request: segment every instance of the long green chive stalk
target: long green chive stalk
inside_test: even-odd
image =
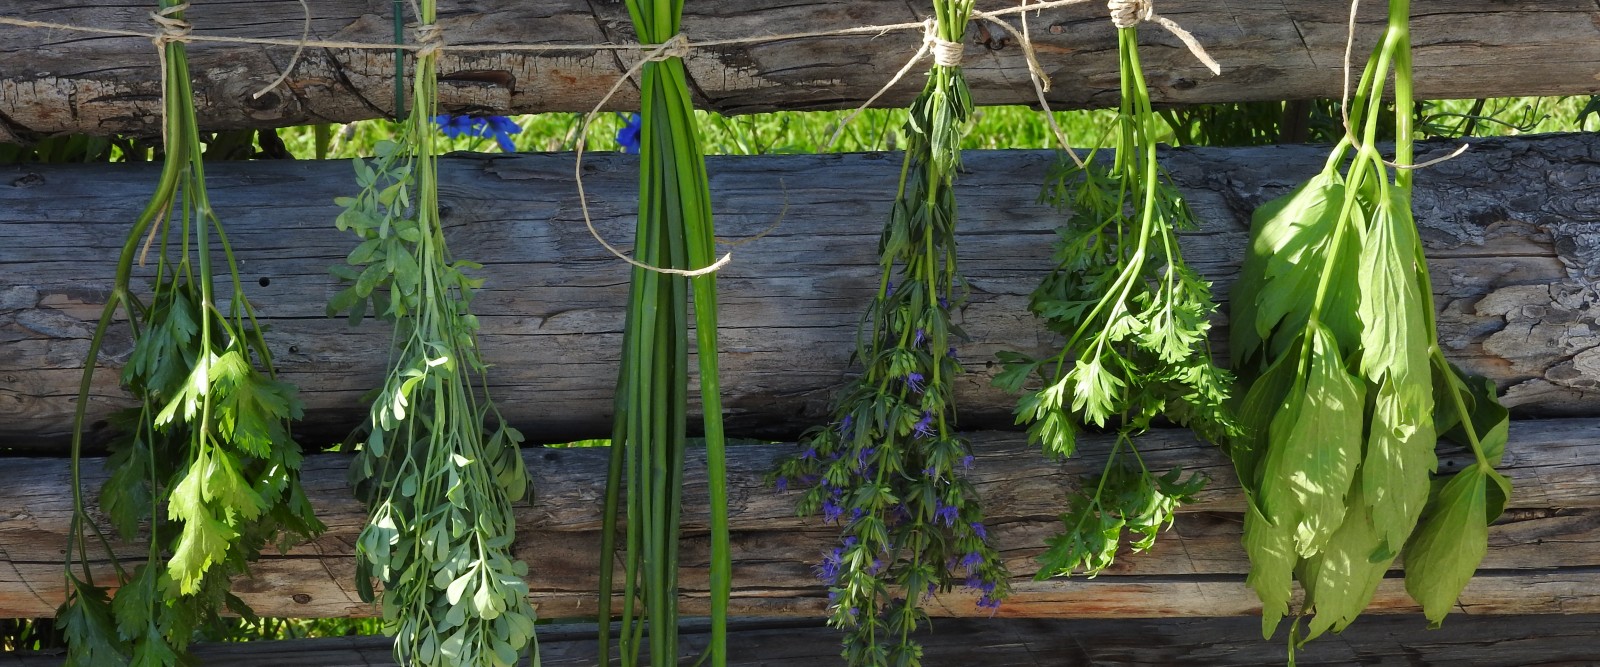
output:
[[[362,241],[333,272],[353,284],[332,298],[328,312],[348,311],[357,322],[370,308],[396,326],[389,372],[371,408],[368,433],[351,467],[357,493],[367,504],[371,517],[357,540],[357,584],[364,600],[372,601],[374,576],[383,584],[382,607],[385,633],[394,636],[396,661],[412,666],[512,667],[534,641],[535,613],[528,599],[527,564],[514,558],[515,522],[513,507],[528,491],[529,481],[518,447],[524,437],[506,424],[488,396],[487,370],[478,347],[479,322],[470,311],[473,294],[484,282],[464,273],[480,265],[450,258],[440,221],[435,151],[436,53],[423,50],[417,54],[410,111],[394,142],[380,142],[373,162],[355,161],[359,195],[337,201],[345,209],[335,223]],[[435,0],[421,0],[419,38],[427,45],[436,19]],[[531,662],[540,664],[535,644]]]
[[[1050,549],[1040,557],[1039,579],[1078,572],[1093,576],[1112,564],[1125,531],[1140,535],[1130,545],[1136,551],[1150,548],[1160,530],[1172,523],[1176,509],[1202,487],[1206,479],[1194,475],[1183,481],[1179,469],[1158,476],[1147,468],[1133,440],[1159,417],[1185,424],[1207,439],[1221,443],[1234,426],[1223,408],[1231,377],[1212,363],[1207,334],[1214,308],[1208,283],[1184,263],[1176,232],[1194,227],[1193,214],[1157,164],[1157,116],[1153,110],[1139,59],[1137,26],[1118,27],[1122,98],[1114,123],[1116,152],[1109,168],[1095,151],[1084,164],[1062,158],[1043,197],[1072,216],[1058,232],[1057,267],[1031,296],[1030,309],[1066,341],[1059,353],[1040,359],[1002,352],[1006,367],[994,384],[1016,393],[1035,374],[1043,381],[1042,388],[1024,393],[1016,411],[1018,424],[1027,424],[1030,438],[1053,456],[1068,457],[1076,451],[1076,433],[1087,427],[1115,426],[1117,435],[1102,473],[1087,480],[1062,517],[1063,532],[1049,540]]]
[[[923,649],[910,637],[928,618],[921,605],[924,597],[962,585],[978,593],[977,607],[995,610],[1008,592],[1008,573],[989,540],[976,490],[963,474],[973,459],[968,443],[955,432],[953,377],[961,370],[952,341],[964,335],[949,319],[964,287],[956,269],[954,179],[960,167],[959,144],[973,109],[960,66],[942,63],[932,66],[926,87],[912,105],[906,129],[909,138],[895,203],[880,240],[881,280],[858,342],[857,356],[865,366],[864,373],[841,391],[829,425],[812,429],[801,440],[802,453],[783,461],[774,475],[781,489],[791,483],[808,486],[797,507],[802,514],[821,512],[825,521],[842,526],[844,538],[817,566],[818,577],[830,587],[830,624],[845,631],[843,655],[852,666],[920,665]],[[972,0],[935,0],[936,34],[952,48],[959,48],[972,10]]]
[[[712,640],[707,652],[714,667],[726,665],[726,616],[731,585],[725,456],[717,362],[717,299],[714,273],[688,277],[635,266],[632,272],[605,506],[600,582],[600,649],[609,663],[616,528],[624,480],[627,486],[625,553],[620,651],[623,665],[639,665],[641,633],[648,624],[650,665],[677,665],[678,552],[688,409],[688,297],[692,289],[711,509],[711,600]],[[668,56],[644,64],[641,77],[640,191],[635,250],[636,261],[651,267],[696,271],[714,263],[714,234],[708,178],[682,57]],[[679,33],[682,0],[626,0],[640,42],[663,45]]]
[[[254,618],[247,606],[229,592],[231,576],[248,573],[248,563],[276,538],[281,549],[322,531],[299,484],[300,450],[289,434],[289,421],[301,415],[294,387],[275,380],[270,353],[242,287],[233,250],[208,200],[185,47],[179,40],[163,43],[165,135],[163,169],[156,191],[130,230],[119,258],[115,281],[91,342],[78,398],[72,443],[73,507],[65,573],[68,597],[57,614],[67,638],[69,665],[177,665],[196,630],[220,626],[223,612]],[[135,345],[120,381],[141,403],[112,419],[127,435],[111,444],[110,476],[101,489],[100,506],[123,539],[134,539],[148,520],[148,559],[130,574],[121,567],[108,539],[88,516],[80,482],[83,431],[90,386],[106,331],[119,311],[127,314]],[[116,569],[115,598],[90,573],[85,530],[92,531]],[[154,290],[146,303],[130,287],[134,264],[153,250],[155,260]],[[225,306],[216,301],[213,241],[222,249],[230,289]],[[183,22],[181,8],[175,0],[161,2],[159,15],[173,26]],[[81,577],[72,571],[74,559],[81,565]]]
[[[1407,589],[1434,626],[1448,613],[1486,551],[1487,524],[1501,514],[1511,489],[1508,481],[1495,470],[1506,446],[1508,414],[1495,400],[1493,383],[1464,375],[1446,360],[1438,343],[1430,279],[1411,211],[1413,110],[1408,0],[1390,0],[1387,27],[1348,106],[1348,133],[1333,151],[1323,172],[1285,197],[1263,205],[1254,216],[1251,245],[1233,297],[1232,353],[1248,388],[1239,411],[1244,434],[1232,442],[1229,451],[1251,501],[1245,524],[1245,544],[1253,566],[1247,581],[1263,602],[1263,634],[1270,637],[1289,608],[1292,578],[1307,591],[1300,613],[1313,615],[1303,641],[1298,621],[1291,627],[1291,648],[1330,629],[1343,630],[1364,608],[1397,555],[1404,553]],[[1377,146],[1385,84],[1393,68],[1397,167],[1392,175]],[[1469,448],[1476,461],[1452,476],[1436,475],[1436,442],[1441,435]]]

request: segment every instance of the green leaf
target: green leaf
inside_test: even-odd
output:
[[[1378,387],[1372,408],[1365,454],[1360,474],[1363,495],[1353,505],[1363,505],[1371,515],[1370,521],[1376,525],[1385,551],[1394,554],[1404,545],[1414,529],[1428,499],[1430,475],[1437,469],[1436,438],[1431,421],[1431,393],[1427,394],[1428,411],[1414,412],[1395,387],[1396,379],[1387,376]]]
[[[1330,629],[1339,632],[1349,625],[1369,604],[1399,550],[1387,546],[1385,533],[1377,527],[1385,524],[1375,522],[1375,517],[1359,499],[1363,497],[1363,482],[1359,478],[1351,487],[1349,508],[1343,522],[1320,554],[1305,563],[1306,608],[1316,610],[1303,641],[1310,641]]]
[[[66,639],[68,651],[66,663],[68,667],[115,667],[128,664],[127,646],[119,639],[106,589],[90,585],[68,573],[69,594],[68,599],[57,612],[57,621]]]
[[[1293,532],[1297,551],[1302,557],[1316,554],[1338,528],[1345,512],[1345,498],[1361,455],[1364,425],[1362,420],[1363,392],[1341,365],[1337,342],[1326,328],[1316,324],[1310,330],[1309,357],[1302,363],[1303,374],[1287,396],[1283,409],[1276,415],[1269,429],[1269,449],[1263,464],[1260,502],[1264,518]]]
[[[1416,279],[1418,248],[1414,223],[1411,218],[1409,199],[1401,188],[1390,188],[1392,196],[1381,201],[1370,222],[1360,253],[1360,270],[1356,275],[1359,294],[1358,316],[1362,324],[1360,372],[1374,384],[1391,377],[1398,398],[1403,402],[1401,414],[1424,417],[1432,412],[1427,403],[1431,375],[1428,353],[1431,338],[1424,315],[1426,307]]]
[[[179,657],[155,623],[146,623],[146,630],[144,636],[135,645],[131,667],[170,667],[179,664]]]
[[[1405,548],[1406,590],[1421,606],[1433,629],[1438,627],[1453,607],[1487,551],[1488,502],[1487,498],[1490,479],[1501,477],[1494,471],[1474,463],[1453,476],[1444,486],[1423,517],[1421,527]],[[1502,485],[1502,479],[1495,479],[1496,486]]]
[[[1298,560],[1294,547],[1294,536],[1288,526],[1275,525],[1264,517],[1255,501],[1252,497],[1246,511],[1244,526],[1244,545],[1251,564],[1246,583],[1256,594],[1262,605],[1262,631],[1264,639],[1270,639],[1282,619],[1289,611],[1289,603],[1293,593],[1292,582],[1295,566]]]

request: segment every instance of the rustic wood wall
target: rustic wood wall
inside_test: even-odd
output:
[[[1419,173],[1414,206],[1431,261],[1445,352],[1467,369],[1496,379],[1518,416],[1600,416],[1600,162],[1600,137],[1575,135],[1477,142],[1465,156]],[[721,277],[723,384],[730,434],[787,439],[822,419],[831,393],[845,377],[855,327],[877,280],[876,244],[899,165],[894,154],[713,158],[709,164],[720,233],[742,239],[778,223],[771,235],[737,248]],[[570,155],[494,155],[442,159],[442,195],[454,253],[485,263],[486,292],[476,300],[496,396],[509,418],[540,442],[608,436],[628,269],[593,241],[579,216]],[[123,232],[157,174],[152,166],[0,166],[0,268],[0,447],[42,453],[62,453],[89,336],[108,288]],[[326,270],[355,244],[332,228],[333,198],[354,191],[348,162],[219,163],[208,170],[212,200],[239,249],[246,289],[272,331],[270,342],[285,377],[300,386],[309,412],[301,431],[310,445],[341,437],[366,413],[359,396],[381,381],[389,328],[374,321],[355,328],[323,316],[324,302],[339,287]],[[1026,310],[1027,296],[1049,269],[1050,240],[1062,217],[1036,201],[1050,153],[969,151],[961,184],[960,262],[973,290],[959,317],[973,340],[958,347],[967,370],[958,387],[963,429],[1010,427],[1013,398],[989,386],[996,350],[1045,351],[1053,341]],[[1184,237],[1186,256],[1226,295],[1246,240],[1249,211],[1320,169],[1324,147],[1167,150],[1164,163],[1197,211],[1204,227]],[[586,182],[601,232],[620,245],[632,237],[636,163],[630,156],[600,155],[586,158]],[[128,402],[115,380],[130,343],[122,335],[108,344],[89,412],[96,423]]]
[[[1215,79],[1171,36],[1156,27],[1142,30],[1142,57],[1155,101],[1181,103],[1338,97],[1348,1],[1302,0],[1280,3],[1163,0],[1158,10],[1192,30],[1226,69]],[[1412,23],[1419,98],[1584,94],[1596,91],[1595,63],[1600,61],[1600,8],[1588,0],[1453,0],[1420,7]],[[148,40],[0,26],[0,142],[68,132],[158,134],[159,72]],[[392,114],[393,56],[381,51],[308,50],[284,86],[256,100],[252,95],[288,65],[293,48],[197,44],[190,49],[200,121],[208,129],[283,126],[373,118]],[[699,50],[687,61],[698,107],[726,112],[854,107],[878,90],[916,49],[920,34],[903,32],[879,36],[825,37]],[[450,110],[489,113],[589,110],[636,55],[577,49],[557,52],[448,54],[441,65],[440,100]],[[626,11],[618,0],[475,0],[441,3],[440,17],[450,42],[461,44],[623,44],[634,39]],[[700,0],[686,5],[683,27],[691,39],[708,40],[919,21],[928,13],[924,3],[878,0],[795,2],[783,0]],[[1115,36],[1100,0],[1032,15],[1027,21],[1053,86],[1051,103],[1062,107],[1114,105],[1117,86]],[[1034,99],[1019,48],[995,28],[975,26],[967,36],[966,73],[979,104],[1032,104]],[[259,0],[251,2],[197,2],[188,14],[199,34],[298,40],[302,31],[302,10],[295,0]],[[386,43],[392,41],[389,0],[312,0],[312,34],[315,38]],[[8,0],[0,13],[37,20],[150,32],[144,6],[103,0],[64,4],[47,0]],[[1363,0],[1362,59],[1383,20],[1383,2]],[[878,104],[903,107],[921,85],[922,76],[909,76]],[[612,99],[611,109],[638,108],[632,87]],[[1014,6],[1013,0],[983,0],[981,9]]]
[[[999,616],[1038,618],[1205,617],[1255,614],[1261,607],[1243,583],[1249,566],[1240,542],[1243,498],[1224,454],[1179,430],[1152,432],[1138,442],[1145,461],[1156,470],[1180,465],[1213,481],[1148,554],[1125,555],[1100,578],[1032,581],[1033,559],[1058,527],[1057,515],[1082,476],[1098,471],[1109,441],[1087,437],[1082,456],[1055,465],[1047,461],[1017,433],[971,433],[976,459],[971,475],[985,503],[986,521],[1013,575],[1013,595],[1000,609]],[[1515,421],[1503,469],[1515,487],[1508,512],[1491,531],[1488,555],[1458,605],[1464,614],[1600,613],[1600,473],[1600,419]],[[795,492],[778,493],[762,480],[778,457],[798,452],[794,445],[736,445],[729,453],[735,615],[817,617],[827,608],[826,587],[815,579],[812,566],[838,541],[838,528],[794,513]],[[538,499],[518,511],[517,555],[530,563],[530,588],[541,617],[587,617],[597,609],[596,567],[607,452],[606,448],[529,448],[524,457],[533,476]],[[346,456],[326,453],[306,459],[303,479],[316,511],[330,529],[322,538],[283,555],[267,554],[253,569],[255,578],[236,580],[234,590],[261,615],[300,617],[372,615],[377,611],[354,594],[354,542],[367,515],[346,487]],[[8,459],[5,485],[0,485],[0,616],[49,616],[62,598],[61,557],[72,509],[66,461],[59,459]],[[702,458],[691,453],[685,504],[681,584],[685,613],[707,613],[708,520]],[[959,591],[937,596],[927,607],[936,616],[989,616],[972,595]],[[1379,590],[1372,613],[1415,612],[1400,579],[1387,579]],[[91,497],[106,473],[92,460],[84,481]],[[1448,471],[1470,461],[1470,454],[1446,454],[1440,467]],[[126,544],[121,556],[131,560],[145,556],[143,545]]]

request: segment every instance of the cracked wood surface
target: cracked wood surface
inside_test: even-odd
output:
[[[976,665],[1003,667],[1113,666],[1197,664],[1212,667],[1251,667],[1285,662],[1283,640],[1260,641],[1258,621],[1245,618],[1183,619],[1005,619],[943,619],[917,637],[925,649],[924,662],[931,666]],[[1295,652],[1297,664],[1308,667],[1359,665],[1374,667],[1510,667],[1588,664],[1600,651],[1600,615],[1543,616],[1450,618],[1440,630],[1423,630],[1427,622],[1420,617],[1359,620],[1343,633],[1326,635]],[[340,637],[319,639],[197,645],[193,650],[201,665],[236,667],[275,667],[288,664],[327,667],[395,667],[390,639],[378,637]],[[739,667],[802,667],[839,664],[839,633],[814,621],[763,619],[730,623],[730,664]],[[544,667],[591,667],[599,663],[594,624],[559,624],[539,627],[539,653]],[[698,656],[710,637],[707,624],[698,619],[680,624],[680,649],[686,665]],[[0,667],[55,667],[62,658],[46,654],[0,653]]]
[[[970,434],[977,460],[970,474],[984,500],[988,528],[1013,575],[1014,596],[999,611],[1001,616],[1082,618],[1247,615],[1260,610],[1243,581],[1249,565],[1240,543],[1242,495],[1222,452],[1177,430],[1158,430],[1138,440],[1145,462],[1157,471],[1180,465],[1213,480],[1147,554],[1125,554],[1099,578],[1032,582],[1033,562],[1058,524],[1056,517],[1081,476],[1097,471],[1110,443],[1103,436],[1085,437],[1082,456],[1051,464],[1018,433],[980,432]],[[1515,487],[1507,513],[1490,532],[1488,554],[1459,604],[1466,614],[1600,613],[1600,494],[1600,419],[1515,421],[1503,468]],[[736,446],[729,450],[729,468],[735,614],[751,616],[804,616],[824,613],[827,590],[813,577],[813,565],[838,540],[838,528],[793,513],[797,492],[777,493],[762,480],[778,458],[796,452],[791,444]],[[581,617],[596,610],[596,570],[607,448],[529,448],[523,453],[536,487],[536,501],[518,508],[517,555],[530,564],[530,588],[542,617]],[[237,579],[233,589],[261,615],[299,617],[372,615],[376,608],[360,602],[353,590],[355,540],[366,514],[346,488],[344,455],[324,454],[306,458],[303,483],[328,533],[283,555],[266,553],[250,578]],[[49,616],[62,598],[61,555],[71,511],[70,480],[64,459],[7,459],[7,482],[0,490],[0,616]],[[690,452],[680,575],[685,613],[707,613],[707,499],[701,454]],[[973,596],[958,590],[931,600],[929,610],[937,616],[987,616]],[[1415,612],[1399,578],[1385,580],[1371,609],[1376,612]],[[99,459],[86,463],[84,488],[91,499],[106,474]],[[1440,467],[1449,471],[1471,462],[1469,454],[1446,449]],[[141,544],[119,544],[119,556],[133,561],[146,554]],[[100,562],[97,576],[110,577],[109,563]]]
[[[1157,104],[1339,97],[1348,3],[1341,0],[1302,0],[1280,3],[1165,0],[1159,11],[1192,31],[1225,69],[1214,78],[1170,35],[1156,27],[1142,31],[1142,60]],[[1600,8],[1591,0],[1456,0],[1419,7],[1412,20],[1417,94],[1422,99],[1593,93],[1600,68]],[[158,134],[159,73],[149,40],[0,26],[0,141],[29,140],[61,132]],[[278,76],[294,48],[195,43],[190,49],[200,124],[209,130],[341,122],[392,115],[393,55],[387,51],[307,50],[285,84],[256,100],[251,94]],[[882,35],[832,36],[700,49],[686,62],[697,107],[729,113],[856,107],[881,87],[916,49],[921,34],[911,31]],[[588,111],[637,56],[632,52],[573,50],[536,53],[446,53],[440,67],[439,96],[444,109],[464,113]],[[584,44],[632,42],[634,34],[622,3],[614,0],[477,0],[441,3],[440,20],[449,42],[459,44]],[[1118,89],[1114,31],[1100,1],[1030,15],[1028,26],[1052,85],[1050,102],[1063,108],[1114,106]],[[692,41],[922,21],[928,13],[924,3],[897,0],[725,1],[688,3],[682,27]],[[993,26],[975,24],[968,32],[965,71],[979,104],[1034,104],[1020,48]],[[198,34],[298,40],[304,24],[299,2],[197,2],[188,15]],[[98,0],[66,5],[50,0],[9,0],[4,14],[51,22],[151,32],[146,4]],[[311,34],[318,39],[388,43],[393,39],[389,0],[314,0]],[[1366,54],[1384,17],[1382,2],[1364,0],[1358,58]],[[877,102],[887,107],[904,107],[921,85],[921,76],[909,76]],[[637,108],[636,88],[626,85],[608,107]],[[1015,3],[987,0],[979,8],[996,9]]]
[[[1558,135],[1477,142],[1466,155],[1419,173],[1414,205],[1431,264],[1445,354],[1466,369],[1495,379],[1518,417],[1600,415],[1600,136]],[[784,440],[825,419],[829,397],[846,377],[855,328],[879,277],[875,250],[899,169],[897,154],[711,158],[709,165],[720,233],[729,240],[750,237],[779,222],[768,236],[737,248],[720,281],[722,383],[730,435]],[[487,284],[475,301],[495,396],[506,416],[539,443],[608,436],[629,268],[590,238],[578,211],[569,154],[462,156],[440,159],[442,204],[454,256],[481,261]],[[108,290],[122,237],[157,177],[152,165],[0,166],[0,390],[0,447],[38,453],[63,453],[88,340]],[[313,446],[344,436],[367,411],[359,397],[380,382],[391,332],[379,321],[356,327],[323,316],[325,302],[339,287],[326,269],[354,247],[353,237],[333,230],[334,198],[355,191],[347,162],[214,163],[208,167],[211,198],[239,254],[245,289],[270,329],[268,338],[283,377],[299,386],[308,413],[298,432]],[[999,349],[1045,354],[1055,341],[1027,311],[1027,295],[1050,269],[1050,244],[1063,217],[1036,201],[1053,155],[1039,151],[970,151],[960,183],[959,260],[972,292],[956,317],[972,340],[957,346],[967,372],[956,379],[963,429],[1010,428],[1014,398],[989,386]],[[1162,159],[1203,224],[1183,238],[1186,256],[1225,300],[1246,240],[1249,212],[1321,169],[1325,147],[1167,150]],[[612,154],[585,160],[592,211],[602,234],[625,247],[631,237],[637,187],[633,157]],[[115,329],[103,352],[88,409],[92,426],[129,402],[116,383],[130,346],[125,329]],[[1452,147],[1431,143],[1422,155]]]

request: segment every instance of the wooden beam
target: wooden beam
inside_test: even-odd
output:
[[[1600,416],[1600,296],[1600,226],[1591,209],[1600,181],[1600,136],[1569,135],[1477,142],[1466,155],[1419,173],[1414,206],[1430,256],[1445,353],[1468,370],[1496,379],[1518,416]],[[709,161],[720,234],[729,239],[748,238],[778,224],[767,237],[732,249],[733,263],[721,273],[722,383],[730,433],[776,440],[790,438],[824,419],[831,394],[846,376],[857,323],[878,281],[877,242],[899,169],[897,154],[718,157]],[[487,286],[475,301],[495,395],[506,415],[538,442],[609,436],[628,268],[601,248],[584,228],[573,185],[571,155],[461,156],[441,159],[441,196],[454,255],[483,262]],[[88,339],[110,284],[122,237],[157,177],[152,165],[0,165],[0,294],[0,447],[51,454],[63,451]],[[381,381],[391,329],[378,321],[354,328],[323,316],[325,302],[339,287],[326,270],[354,248],[353,238],[333,230],[334,198],[355,191],[348,162],[217,163],[208,167],[211,197],[242,261],[244,287],[271,331],[267,337],[284,378],[300,386],[307,409],[301,440],[317,444],[341,437],[367,412],[360,396]],[[1051,243],[1063,216],[1036,201],[1053,156],[1043,151],[972,151],[960,182],[959,259],[972,291],[957,317],[972,340],[958,347],[966,369],[956,389],[964,429],[1009,428],[1015,398],[990,387],[996,350],[1046,354],[1054,339],[1027,311],[1028,295],[1050,269]],[[1162,159],[1204,224],[1183,238],[1186,256],[1225,299],[1246,241],[1249,212],[1321,168],[1325,147],[1168,150]],[[632,236],[637,164],[630,156],[600,155],[586,159],[586,185],[600,232],[625,248]],[[120,328],[106,347],[88,410],[93,424],[129,403],[116,381],[130,344]],[[1432,143],[1421,154],[1453,147]]]
[[[1208,488],[1148,554],[1122,556],[1114,569],[1095,579],[1031,581],[1034,559],[1057,528],[1056,516],[1081,476],[1097,471],[1109,442],[1101,437],[1086,438],[1083,456],[1060,463],[1049,463],[1017,433],[972,433],[977,460],[971,474],[985,503],[986,519],[1013,574],[1015,595],[998,613],[1006,617],[1224,616],[1256,613],[1260,608],[1242,582],[1249,568],[1240,544],[1242,496],[1222,453],[1180,431],[1156,431],[1139,440],[1144,460],[1156,470],[1179,466],[1212,478]],[[1504,468],[1514,485],[1510,511],[1491,532],[1489,553],[1460,605],[1466,613],[1600,613],[1600,495],[1600,419],[1516,421]],[[812,566],[838,540],[838,528],[793,513],[794,492],[778,494],[761,480],[779,457],[796,452],[792,445],[740,445],[729,452],[736,613],[755,616],[808,616],[824,612],[827,590],[814,579]],[[596,610],[596,568],[606,448],[531,448],[524,453],[536,486],[536,503],[520,509],[517,554],[531,565],[530,586],[542,616],[580,618]],[[321,539],[282,555],[268,555],[233,589],[262,615],[300,617],[369,615],[376,611],[353,593],[353,544],[366,516],[345,485],[346,456],[329,454],[307,457],[304,478],[311,500],[329,530]],[[0,500],[0,616],[49,616],[61,598],[61,557],[72,506],[66,461],[58,459],[10,459]],[[692,455],[687,480],[680,579],[687,613],[705,613],[708,556],[706,495],[699,457]],[[958,591],[937,597],[930,605],[935,616],[982,616],[975,597]],[[1408,612],[1415,609],[1396,578],[1381,586],[1374,612]],[[93,460],[86,465],[86,493],[92,499],[106,472]],[[1446,471],[1468,462],[1469,456],[1448,452],[1441,464]],[[124,544],[120,556],[133,561],[145,554],[142,544]]]
[[[1281,637],[1262,642],[1257,621],[1245,618],[1175,619],[976,619],[940,619],[916,638],[925,646],[925,664],[1001,667],[1113,666],[1199,664],[1211,667],[1249,667],[1284,663],[1287,652]],[[1341,634],[1323,636],[1296,652],[1297,664],[1309,667],[1360,665],[1406,667],[1522,667],[1528,665],[1584,665],[1600,653],[1600,615],[1538,616],[1452,618],[1439,630],[1425,631],[1426,621],[1419,616],[1380,621],[1374,618],[1357,622]],[[380,637],[338,637],[315,639],[196,645],[194,652],[201,665],[224,667],[273,667],[302,664],[323,667],[394,667],[390,640]],[[763,620],[732,622],[730,629],[731,665],[741,667],[810,667],[839,664],[839,633],[816,622]],[[594,624],[558,624],[539,626],[539,648],[543,667],[591,667],[598,663]],[[682,656],[693,660],[710,639],[707,624],[696,619],[680,626]],[[61,657],[47,654],[0,653],[0,667],[56,667]]]
[[[1348,5],[1344,0],[1306,0],[1271,4],[1168,0],[1158,10],[1191,30],[1225,69],[1215,78],[1169,33],[1154,27],[1141,31],[1142,57],[1156,103],[1183,103],[1339,97]],[[1600,62],[1600,8],[1585,0],[1458,0],[1421,10],[1412,20],[1418,96],[1427,99],[1594,93],[1595,62]],[[149,40],[0,26],[0,142],[68,132],[159,134],[159,74]],[[189,47],[200,122],[207,130],[348,121],[393,115],[393,54],[389,52],[308,48],[283,85],[257,99],[252,95],[288,66],[294,48],[195,43]],[[918,47],[919,31],[808,38],[698,49],[687,62],[698,107],[730,113],[856,107],[884,85]],[[636,52],[576,51],[446,53],[440,68],[440,102],[449,111],[482,113],[588,111],[637,58]],[[568,44],[627,43],[636,39],[621,4],[562,0],[485,0],[465,10],[445,6],[439,19],[451,44]],[[1115,105],[1118,87],[1115,36],[1102,2],[1030,14],[1028,25],[1058,108]],[[700,41],[922,21],[929,13],[926,3],[862,0],[848,3],[710,0],[686,5],[682,30]],[[976,24],[968,31],[965,69],[979,104],[1034,104],[1020,47],[994,26]],[[187,14],[199,35],[299,40],[304,23],[300,6],[293,2],[197,3]],[[316,39],[390,43],[394,39],[387,4],[356,0],[321,0],[312,5],[311,35]],[[4,14],[36,20],[146,32],[154,29],[142,6],[99,0],[63,6],[50,0],[10,0]],[[1364,1],[1356,67],[1360,66],[1384,18],[1383,2]],[[908,76],[878,101],[882,106],[904,107],[921,85],[922,76]],[[607,108],[638,108],[633,86],[625,86]],[[987,0],[979,8],[999,9],[1016,3]]]

